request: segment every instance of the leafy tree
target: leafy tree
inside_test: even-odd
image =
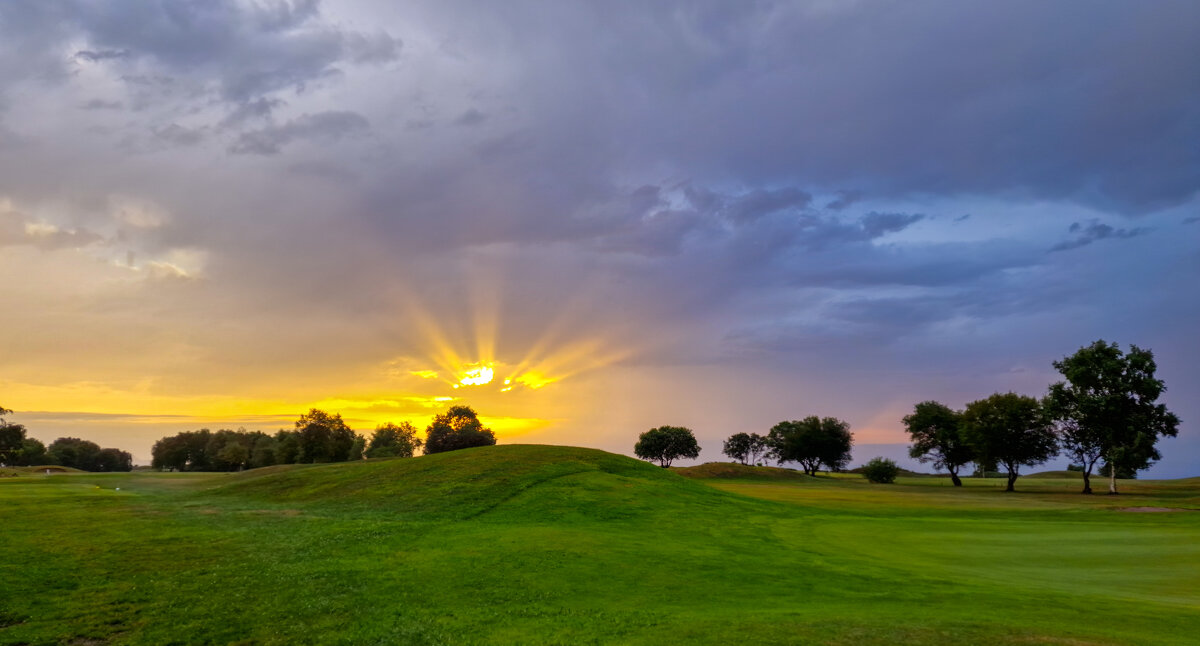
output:
[[[723,453],[728,456],[737,460],[743,464],[755,464],[759,456],[767,450],[766,437],[758,434],[741,432],[733,435],[726,439],[723,446]]]
[[[103,448],[97,453],[95,461],[90,470],[102,472],[126,472],[131,471],[133,467],[131,454],[127,452],[114,448]]]
[[[862,467],[862,473],[870,483],[889,484],[894,482],[899,472],[899,466],[892,460],[880,457],[876,457],[871,460]]]
[[[296,463],[300,453],[300,445],[298,432],[293,431],[279,430],[274,437],[276,443],[275,452],[276,464],[291,464]]]
[[[0,406],[0,465],[13,465],[22,450],[27,428],[22,425],[8,423],[2,416],[10,414],[14,411]]]
[[[1102,458],[1106,464],[1115,465],[1116,469],[1109,468],[1109,494],[1117,494],[1116,479],[1121,473],[1133,473],[1148,466],[1161,457],[1155,445],[1159,436],[1176,436],[1180,419],[1156,401],[1166,389],[1163,381],[1155,377],[1156,365],[1152,352],[1131,344],[1129,353],[1122,353],[1118,344],[1099,340],[1052,364],[1066,379],[1051,386],[1044,403],[1048,413],[1055,422],[1064,452],[1084,468],[1084,493],[1091,493],[1090,478],[1093,466]]]
[[[634,448],[634,452],[637,457],[649,461],[657,461],[662,468],[668,468],[674,460],[681,458],[695,459],[700,455],[700,448],[692,431],[686,427],[664,426],[659,426],[641,434]]]
[[[397,425],[390,422],[377,426],[364,454],[369,458],[400,457],[412,457],[417,449],[421,447],[423,443],[421,439],[416,437],[417,429],[407,420]]]
[[[950,473],[954,486],[963,486],[958,474],[961,467],[975,458],[974,452],[962,435],[960,425],[961,414],[936,401],[927,401],[916,404],[913,414],[904,417],[902,421],[913,443],[909,449],[909,455],[923,463],[933,462],[936,469],[944,469]]]
[[[339,414],[332,415],[314,408],[299,418],[295,425],[299,449],[296,461],[300,463],[331,462],[348,461],[356,434],[348,427]]]
[[[40,441],[34,438],[26,437],[22,443],[22,448],[14,463],[19,466],[36,466],[44,464],[47,462],[46,446]]]
[[[220,461],[231,468],[227,470],[240,470],[244,468],[250,457],[250,451],[243,442],[236,441],[226,443],[218,452],[217,456]]]
[[[96,443],[78,438],[66,437],[57,439],[48,446],[47,451],[48,461],[54,464],[89,471],[95,470],[101,449]]]
[[[427,428],[424,449],[424,454],[431,454],[474,447],[496,445],[496,439],[493,432],[483,426],[474,410],[468,406],[452,406],[444,413],[438,414]]]
[[[356,434],[349,453],[348,460],[353,461],[364,459],[364,455],[366,444],[366,438],[360,434]]]
[[[823,463],[831,471],[839,471],[849,462],[853,440],[848,423],[836,418],[810,416],[798,421],[783,421],[771,428],[766,441],[770,448],[769,454],[780,462],[798,462],[806,474],[814,475]]]
[[[213,434],[208,428],[195,431],[185,431],[172,436],[161,438],[152,448],[152,467],[160,470],[164,469],[182,471],[207,471],[214,470],[215,455],[210,454],[209,450],[213,443]]]
[[[969,403],[962,415],[962,426],[965,436],[984,463],[994,462],[1004,466],[1007,472],[1007,491],[1014,491],[1014,484],[1019,475],[1019,467],[1023,465],[1032,466],[1044,462],[1052,457],[1057,449],[1055,435],[1038,399],[1009,392],[994,394],[987,398]]]

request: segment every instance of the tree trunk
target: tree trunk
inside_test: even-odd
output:
[[[1017,478],[1017,474],[1009,470],[1007,477],[1007,483],[1006,492],[1015,492],[1014,485]]]
[[[1084,486],[1082,494],[1093,494],[1092,490],[1090,486],[1090,467],[1083,472]]]
[[[1110,475],[1109,484],[1109,488],[1108,495],[1117,495],[1118,493],[1116,486],[1116,474],[1115,465],[1110,458],[1109,465]]]
[[[951,479],[952,479],[953,486],[958,487],[962,487],[962,482],[955,470],[950,470]]]

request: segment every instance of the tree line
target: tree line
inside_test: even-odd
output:
[[[1098,462],[1109,478],[1109,493],[1117,493],[1116,478],[1132,476],[1162,457],[1156,447],[1159,437],[1176,436],[1180,419],[1156,401],[1167,388],[1155,375],[1157,369],[1152,351],[1133,345],[1124,353],[1118,344],[1099,340],[1052,364],[1065,378],[1051,385],[1042,399],[1014,393],[997,393],[967,404],[963,410],[955,410],[937,401],[922,401],[901,421],[911,440],[909,456],[948,473],[954,486],[962,486],[960,471],[968,464],[975,464],[980,475],[1003,468],[1007,491],[1013,491],[1021,467],[1039,465],[1062,453],[1073,461],[1070,469],[1082,472],[1084,493],[1092,493],[1090,478]],[[778,422],[766,435],[740,432],[725,439],[722,453],[744,464],[760,464],[760,458],[797,463],[806,474],[813,475],[822,467],[835,472],[849,464],[853,439],[847,423],[837,418],[810,416],[800,420]],[[691,429],[664,425],[641,434],[634,448],[635,455],[667,467],[676,459],[698,457],[700,450]],[[894,462],[877,457],[863,468],[871,481],[891,482],[899,471]]]
[[[772,427],[766,436],[753,433],[737,433],[724,441],[723,453],[745,464],[756,464],[760,455],[780,463],[797,462],[806,474],[814,474],[823,465],[830,471],[841,471],[850,462],[853,439],[848,422],[835,418],[810,416],[801,420],[783,421]],[[634,453],[640,458],[657,463],[665,469],[679,458],[695,459],[699,456],[700,450],[693,431],[685,427],[661,426],[642,433],[634,447]]]
[[[131,454],[116,448],[103,448],[94,442],[72,437],[60,437],[48,446],[36,439],[28,437],[25,425],[7,422],[3,416],[14,412],[0,405],[0,466],[60,466],[96,472],[130,471],[133,467]]]
[[[159,439],[152,448],[152,467],[161,470],[190,471],[233,471],[281,464],[345,462],[367,458],[412,457],[418,449],[430,454],[476,446],[495,445],[494,432],[482,425],[476,412],[470,406],[452,406],[444,413],[436,415],[426,429],[424,440],[418,437],[418,429],[409,422],[379,424],[369,438],[352,430],[339,414],[332,414],[315,408],[300,416],[291,430],[280,430],[271,435],[261,431],[203,429],[183,432]]]
[[[1180,419],[1157,401],[1167,387],[1155,374],[1157,368],[1152,352],[1132,344],[1126,353],[1116,344],[1099,340],[1052,364],[1064,379],[1051,385],[1042,399],[1011,393],[998,393],[970,403],[960,412],[934,401],[921,402],[902,422],[913,441],[909,456],[948,471],[955,486],[961,486],[959,471],[965,464],[974,462],[983,471],[1003,467],[1007,480],[1006,491],[1013,491],[1020,467],[1041,464],[1060,454],[1073,461],[1071,468],[1080,472],[1084,481],[1082,493],[1091,494],[1090,478],[1097,463],[1109,479],[1109,494],[1117,494],[1116,478],[1131,476],[1162,458],[1156,446],[1159,437],[1176,437]]]

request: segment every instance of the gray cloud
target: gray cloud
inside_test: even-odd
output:
[[[365,118],[353,112],[337,111],[331,111],[313,114],[306,114],[282,124],[242,133],[229,147],[229,153],[238,154],[273,155],[280,153],[283,147],[297,140],[319,140],[332,141],[369,129],[369,124]]]
[[[1147,233],[1149,229],[1140,227],[1131,229],[1117,228],[1094,220],[1084,225],[1078,222],[1072,223],[1068,229],[1069,233],[1076,234],[1074,238],[1057,244],[1052,247],[1050,251],[1063,251],[1082,247],[1103,239],[1129,239]]]

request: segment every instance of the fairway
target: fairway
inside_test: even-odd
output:
[[[732,644],[1194,644],[1200,631],[1200,512],[1131,513],[1121,507],[1200,509],[1200,480],[1121,481],[1123,496],[1080,496],[1077,481],[1065,478],[1020,478],[1016,493],[1004,494],[1002,480],[970,480],[960,489],[939,478],[902,478],[896,485],[872,485],[852,477],[807,477],[775,469],[722,465],[670,470],[588,448],[506,445],[407,458],[320,465],[270,467],[236,474],[159,473],[32,475],[0,478],[0,644]]]

